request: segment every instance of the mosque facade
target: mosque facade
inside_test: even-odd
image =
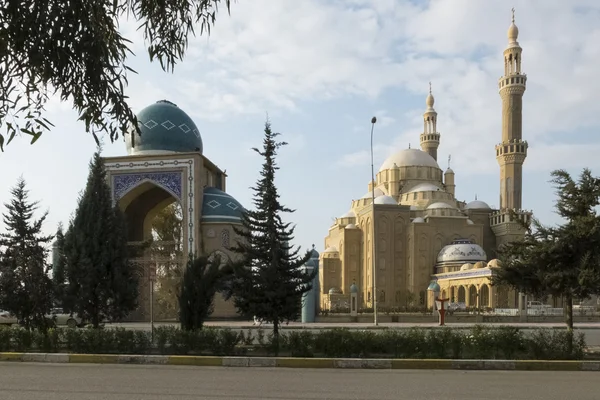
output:
[[[508,31],[508,45],[504,52],[504,73],[497,83],[502,102],[502,139],[494,148],[500,171],[500,196],[498,209],[493,209],[483,200],[464,202],[456,198],[455,172],[449,167],[444,172],[438,164],[437,153],[443,138],[438,129],[438,118],[431,89],[427,97],[419,149],[405,149],[394,154],[384,161],[365,195],[351,202],[350,211],[335,220],[325,239],[325,250],[320,254],[319,288],[321,309],[331,309],[347,298],[351,287],[358,287],[360,307],[370,308],[376,300],[378,307],[389,308],[432,307],[437,296],[472,307],[485,308],[511,308],[517,305],[518,295],[508,288],[491,286],[490,280],[499,264],[495,254],[499,245],[522,238],[525,232],[522,222],[531,219],[531,212],[522,209],[522,168],[527,155],[528,145],[522,134],[522,99],[526,89],[527,77],[522,71],[521,52],[514,16]]]
[[[230,248],[238,238],[234,230],[234,226],[240,226],[244,208],[238,201],[226,192],[226,173],[203,154],[203,144],[199,129],[188,115],[174,103],[163,99],[139,111],[137,116],[141,134],[135,133],[133,129],[125,134],[126,156],[104,158],[108,181],[114,202],[124,213],[128,229],[128,242],[140,284],[139,308],[130,316],[131,320],[148,321],[151,313],[160,319],[176,319],[178,310],[177,296],[184,266],[190,253],[209,255],[219,255],[223,261],[232,256]],[[181,240],[159,242],[153,238],[153,222],[158,213],[174,202],[179,204],[181,212]],[[227,318],[237,315],[232,303],[224,301],[221,296],[216,296],[214,317]]]

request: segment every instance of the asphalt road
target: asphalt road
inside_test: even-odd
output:
[[[232,399],[255,400],[355,399],[402,400],[433,400],[446,399],[469,400],[562,400],[566,399],[597,400],[600,387],[598,372],[553,372],[374,370],[334,370],[239,368],[211,368],[166,366],[0,363],[0,397],[4,400],[124,400],[151,399],[155,400],[190,399],[217,400]]]

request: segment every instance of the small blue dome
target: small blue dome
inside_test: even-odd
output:
[[[142,135],[138,135],[133,129],[125,133],[125,142],[128,155],[157,154],[164,152],[203,152],[203,145],[199,130],[191,118],[176,105],[166,100],[161,100],[143,109],[137,114],[138,122]],[[132,132],[134,136],[134,146],[131,145],[131,136]]]
[[[428,288],[429,291],[438,292],[440,292],[440,287],[438,283],[434,280],[432,280]]]
[[[207,223],[230,223],[241,224],[244,210],[243,206],[234,198],[230,195],[214,187],[206,187],[204,189],[202,211],[202,222]]]
[[[304,265],[307,267],[316,268],[318,268],[318,258],[316,261],[314,258],[310,258]]]
[[[350,293],[358,293],[358,288],[356,284],[354,282],[350,287]]]
[[[316,250],[314,246],[314,244],[311,251],[311,259],[319,259],[319,254]]]

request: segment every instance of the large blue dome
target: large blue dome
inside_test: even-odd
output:
[[[207,223],[228,223],[241,224],[244,210],[243,206],[234,198],[230,195],[214,187],[205,187],[203,195],[202,214],[202,222]]]
[[[132,130],[125,135],[125,141],[128,154],[132,155],[155,154],[177,152],[203,152],[203,145],[199,130],[191,118],[176,105],[166,100],[161,100],[143,109],[137,114],[138,122],[141,132],[140,136]],[[131,138],[132,131],[134,138],[134,146],[132,146]]]

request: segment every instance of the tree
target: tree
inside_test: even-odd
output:
[[[500,268],[491,282],[495,285],[506,284],[521,292],[540,297],[551,296],[565,299],[566,323],[568,330],[573,331],[573,300],[587,298],[592,295],[600,293],[600,218],[595,209],[600,203],[600,179],[592,176],[590,169],[584,169],[576,183],[565,170],[552,171],[552,181],[557,191],[558,199],[556,205],[557,213],[566,221],[562,225],[553,227],[542,225],[539,221],[534,219],[523,240],[512,242],[500,249]]]
[[[234,297],[234,304],[244,315],[251,315],[273,324],[273,334],[276,345],[279,338],[279,327],[281,323],[299,318],[301,311],[301,299],[303,294],[311,289],[311,285],[316,273],[308,274],[299,269],[312,257],[309,250],[304,256],[299,257],[299,248],[295,249],[290,245],[293,239],[294,227],[289,223],[284,223],[281,214],[294,212],[280,203],[278,191],[275,185],[275,173],[278,168],[275,160],[277,149],[286,144],[285,142],[276,142],[276,137],[280,134],[271,132],[270,122],[266,121],[262,151],[256,148],[252,149],[265,159],[257,184],[253,189],[255,210],[246,210],[243,215],[241,228],[233,228],[240,239],[232,249],[238,260],[232,264],[234,274],[230,284],[229,295]]]
[[[229,273],[229,267],[223,265],[219,256],[211,257],[202,256],[197,258],[190,257],[184,272],[180,294],[178,295],[179,307],[179,318],[182,330],[194,331],[202,328],[205,321],[214,311],[214,298],[217,292],[223,290],[225,282]]]
[[[195,30],[200,24],[200,33],[209,33],[214,24],[219,5],[224,3],[229,13],[231,0],[84,0],[78,1],[50,0],[32,3],[28,0],[6,0],[0,3],[0,123],[6,130],[6,135],[0,134],[0,150],[20,132],[30,135],[33,143],[53,124],[44,117],[46,104],[50,94],[59,94],[61,101],[70,101],[94,139],[98,142],[98,133],[107,133],[112,142],[132,124],[137,128],[137,121],[127,102],[124,92],[128,71],[135,73],[126,63],[130,40],[119,33],[119,21],[125,18],[134,20],[143,30],[150,60],[158,59],[163,71],[173,71],[175,64],[184,58],[190,34],[195,35]]]
[[[127,234],[124,217],[117,205],[113,206],[110,189],[107,182],[104,163],[98,150],[92,158],[86,187],[79,200],[77,209],[65,237],[66,276],[67,282],[65,307],[96,327],[105,319],[120,320],[137,307],[138,281],[128,257]]]
[[[52,279],[54,294],[54,302],[57,306],[62,307],[64,306],[66,283],[65,273],[66,263],[66,259],[64,253],[64,237],[62,225],[60,223],[55,236],[55,241],[53,245],[52,264]]]
[[[44,212],[38,220],[34,219],[34,214],[38,207],[38,202],[29,202],[25,179],[20,178],[11,192],[12,196],[11,201],[5,205],[7,212],[2,216],[7,232],[0,234],[0,308],[10,312],[18,318],[27,329],[38,328],[46,331],[49,326],[48,315],[52,306],[53,297],[51,280],[48,275],[49,267],[46,262],[48,251],[46,247],[54,236],[42,236],[42,227],[48,213]]]

